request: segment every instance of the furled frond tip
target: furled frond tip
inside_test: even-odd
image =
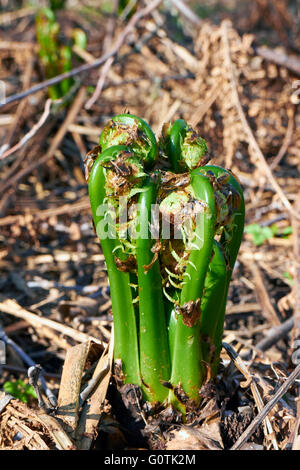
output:
[[[205,140],[196,133],[183,119],[178,119],[173,124],[169,123],[164,125],[162,132],[161,144],[165,152],[169,158],[173,167],[174,171],[178,173],[195,169],[204,165],[210,160],[207,154],[208,149]]]
[[[104,170],[106,181],[105,186],[107,198],[118,197],[128,195],[132,189],[141,186],[146,176],[144,169],[143,163],[129,147],[122,145],[116,145],[107,148],[101,155],[99,161]]]
[[[100,136],[99,143],[103,150],[115,145],[126,145],[143,161],[148,168],[153,166],[158,156],[158,149],[155,136],[147,123],[143,120],[131,114],[120,114],[110,120],[103,130]]]

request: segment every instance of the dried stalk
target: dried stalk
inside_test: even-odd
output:
[[[239,97],[237,80],[235,75],[233,63],[232,64],[228,33],[230,22],[224,21],[222,25],[223,38],[225,53],[225,61],[229,74],[232,91],[232,95],[233,101],[247,137],[249,146],[253,149],[257,156],[258,161],[255,163],[263,171],[284,205],[288,209],[289,213],[298,219],[300,219],[300,215],[294,209],[274,177],[272,172],[259,146],[249,125],[241,104]]]
[[[244,376],[246,380],[246,383],[239,384],[244,388],[250,386],[251,391],[255,401],[257,408],[259,412],[263,409],[264,403],[261,397],[256,384],[253,378],[248,369],[242,360],[238,355],[232,346],[226,343],[223,343],[223,346],[231,359],[234,363],[236,367]],[[263,423],[265,424],[264,429],[265,436],[267,440],[271,440],[273,446],[275,450],[279,450],[275,435],[270,421],[267,415]]]
[[[25,145],[31,138],[35,136],[39,129],[44,125],[48,118],[50,116],[52,100],[48,98],[45,104],[44,110],[38,122],[32,127],[28,133],[24,135],[20,141],[15,145],[9,149],[4,152],[0,157],[1,160],[3,160],[7,157],[13,153],[17,151]]]
[[[229,450],[239,450],[248,440],[268,414],[287,391],[294,382],[298,377],[300,373],[300,363],[294,370],[278,390],[274,396],[260,412],[236,442]]]
[[[85,342],[91,340],[99,344],[104,344],[98,339],[90,336],[83,332],[77,331],[72,328],[49,319],[42,317],[40,317],[24,309],[16,302],[8,298],[6,301],[0,303],[0,311],[16,317],[21,318],[25,320],[34,326],[38,327],[41,325],[51,328],[62,333],[75,340],[79,342]]]

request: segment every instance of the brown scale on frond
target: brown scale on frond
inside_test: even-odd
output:
[[[136,122],[133,122],[135,123],[131,126],[124,124],[118,123],[120,129],[118,129],[119,133],[123,133],[124,132],[128,133],[128,137],[126,141],[125,140],[125,145],[130,145],[133,141],[137,141],[140,140],[139,132],[138,130],[138,126]]]
[[[164,186],[163,185],[163,190],[170,191],[176,189],[185,187],[189,185],[190,183],[190,174],[188,173],[176,174],[169,171],[164,171],[166,172],[161,171],[161,181]]]
[[[190,252],[183,237],[183,231],[187,240],[188,241],[195,228],[198,214],[203,213],[207,206],[203,201],[194,199],[191,194],[183,190],[176,193],[182,196],[186,196],[178,199],[179,203],[171,211],[166,208],[165,212],[161,205],[160,216],[162,220],[165,216],[170,223],[170,239],[163,241],[161,256],[162,263],[167,269],[169,273],[166,271],[162,273],[163,277],[167,278],[171,285],[173,280],[169,277],[174,277],[173,282],[177,283],[183,281],[183,277],[189,258]]]
[[[137,268],[136,259],[133,255],[130,255],[126,260],[122,260],[116,256],[114,258],[115,263],[118,270],[122,272],[134,272],[136,269]]]
[[[108,162],[102,164],[103,168],[114,171],[116,173],[121,176],[128,177],[132,174],[133,170],[132,165],[126,160],[133,155],[131,152],[127,151],[122,151],[115,160],[111,160]]]
[[[241,205],[241,196],[239,192],[231,185],[226,185],[221,192],[226,198],[226,205],[228,209],[226,217],[222,220],[222,224],[224,225],[228,225],[232,222],[232,218],[234,211],[239,209]]]
[[[179,401],[183,404],[190,413],[194,411],[197,406],[195,402],[195,401],[192,400],[188,398],[188,397],[184,391],[180,384],[174,387],[173,386],[173,390],[174,394]]]
[[[241,184],[241,182],[238,177],[231,169],[227,169],[227,170],[234,178],[238,183],[240,186]]]
[[[159,254],[162,248],[162,244],[161,244],[160,240],[156,240],[155,244],[152,246],[151,251],[154,255],[152,260],[148,265],[144,265],[143,268],[145,273],[147,273],[152,267],[158,259]]]
[[[130,190],[130,186],[127,179],[121,176],[119,176],[113,173],[113,174],[108,177],[110,178],[107,178],[107,184],[106,186],[108,194],[106,194],[110,197],[127,194]]]
[[[198,214],[203,213],[207,207],[206,203],[200,200],[198,200],[194,198],[189,194],[189,198],[188,203],[183,209],[183,216],[185,221],[186,219],[187,218],[193,220],[193,224],[196,224],[196,219]]]
[[[227,173],[222,174],[217,177],[211,171],[207,171],[207,175],[214,190],[216,207],[217,219],[217,227],[219,227],[230,224],[232,220],[233,211],[239,208],[241,203],[241,197],[238,191],[230,184],[228,182],[230,175]]]
[[[206,175],[209,179],[211,185],[214,186],[216,179],[216,177],[214,173],[210,170],[207,171],[205,177]]]
[[[199,298],[195,301],[190,300],[192,301],[187,302],[182,306],[175,306],[175,310],[178,314],[182,315],[182,319],[184,324],[189,327],[193,327],[197,322],[200,318],[201,313],[200,306],[200,298]]]
[[[181,256],[181,263],[177,263],[174,270],[175,274],[180,274],[182,275],[184,271],[187,264],[187,263],[190,253],[189,251],[185,250]]]
[[[211,156],[208,154],[206,154],[206,156],[205,154],[197,164],[195,168],[199,168],[204,166],[208,164],[211,159]]]
[[[235,209],[239,209],[241,205],[242,198],[239,192],[233,187],[231,187],[232,195],[232,208]]]
[[[190,127],[186,130],[186,134],[190,133],[191,134],[185,137],[185,142],[188,144],[192,145],[193,143],[197,143],[199,137],[196,131],[191,127]]]
[[[138,166],[127,160],[133,155],[130,151],[125,151],[120,153],[116,159],[105,162],[102,166],[107,170],[106,183],[106,188],[109,196],[118,196],[122,195],[127,194],[130,190],[137,182],[139,178],[135,176],[142,170]],[[113,192],[110,194],[111,190]]]
[[[85,178],[88,183],[89,180],[89,176],[93,165],[98,156],[100,155],[102,150],[101,147],[102,146],[95,146],[93,149],[88,152],[83,161],[84,166],[85,170]]]
[[[222,187],[228,183],[230,176],[228,173],[224,173],[220,175],[216,178],[216,184],[218,188],[218,189],[222,189]]]

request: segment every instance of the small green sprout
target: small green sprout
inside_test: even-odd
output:
[[[280,235],[284,236],[284,238],[286,238],[290,235],[291,235],[293,231],[292,232],[292,227],[290,226],[288,226],[284,228],[280,233]]]
[[[9,394],[25,403],[28,403],[29,399],[32,398],[37,399],[37,397],[34,389],[32,385],[26,384],[20,378],[19,380],[13,381],[8,381],[4,383],[3,388],[5,392],[9,393]]]
[[[279,229],[278,225],[274,224],[270,226],[264,226],[254,223],[255,224],[250,224],[245,227],[245,233],[252,235],[252,242],[257,246],[262,245],[265,241],[270,239],[276,236],[287,238],[292,232],[292,227],[288,226],[281,230]]]
[[[60,26],[56,19],[54,9],[44,7],[37,12],[35,19],[37,40],[39,47],[39,56],[47,79],[52,78],[60,74],[70,71],[72,67],[72,49],[71,44],[63,44],[59,38],[59,34]],[[74,83],[73,78],[68,78],[49,88],[49,95],[54,101],[67,95]],[[77,28],[72,31],[73,39],[73,43],[82,49],[86,48],[87,41],[86,36],[83,30]],[[56,8],[61,8],[60,4],[64,2],[55,2]]]
[[[289,285],[292,286],[293,286],[294,282],[293,276],[288,272],[286,270],[283,274],[283,276],[286,280]]]
[[[272,227],[266,226],[262,226],[256,223],[249,225],[245,227],[245,233],[252,235],[252,241],[256,246],[260,246],[261,245],[267,240],[272,238],[276,235],[278,231],[278,227],[275,225],[270,226]]]

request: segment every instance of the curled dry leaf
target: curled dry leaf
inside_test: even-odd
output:
[[[94,379],[96,384],[92,394],[83,407],[81,412],[76,434],[76,440],[79,450],[88,450],[91,446],[93,440],[97,435],[98,424],[102,415],[105,400],[111,376],[112,363],[113,357],[113,336],[112,334],[109,348],[104,351],[97,365],[93,375],[92,380]]]
[[[76,448],[56,418],[30,408],[24,403],[17,399],[10,397],[4,392],[0,392],[0,403],[5,404],[1,407],[0,418],[0,448],[14,450],[51,450],[55,449],[64,450],[71,450]]]
[[[170,433],[171,436],[166,445],[166,450],[222,450],[223,448],[222,439],[220,433],[219,422],[214,422],[200,427],[183,426],[178,429],[176,429]]]
[[[74,437],[79,418],[80,404],[80,395],[83,373],[87,367],[87,363],[93,363],[99,354],[99,349],[101,352],[101,347],[91,341],[87,341],[76,346],[68,350],[63,369],[61,382],[58,399],[58,403],[57,416],[62,419],[70,436]]]

